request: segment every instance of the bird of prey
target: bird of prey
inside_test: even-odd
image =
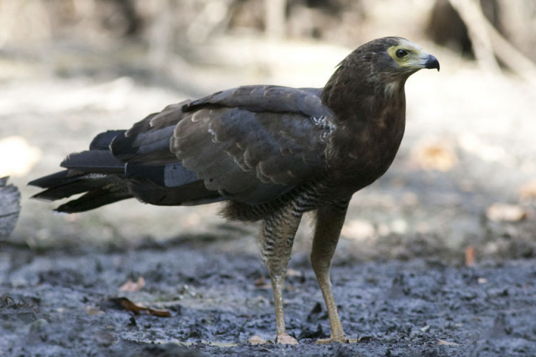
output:
[[[88,151],[70,154],[61,164],[66,170],[34,180],[29,184],[46,189],[33,197],[55,200],[82,193],[81,197],[59,206],[56,211],[71,213],[85,211],[132,197],[152,205],[196,205],[224,201],[223,215],[229,219],[243,221],[262,221],[259,237],[261,256],[269,271],[273,290],[276,319],[277,342],[291,344],[298,342],[285,331],[282,290],[295,234],[303,214],[315,210],[316,224],[311,255],[312,266],[325,300],[332,330],[330,338],[319,342],[348,342],[340,321],[331,288],[329,271],[349,202],[354,193],[372,183],[386,172],[395,157],[404,133],[405,123],[405,83],[409,76],[423,68],[439,68],[438,60],[409,40],[398,37],[386,37],[371,41],[359,47],[342,61],[324,88],[293,88],[270,85],[251,85],[220,91],[203,98],[174,104],[136,123],[130,129],[107,131],[95,136]]]

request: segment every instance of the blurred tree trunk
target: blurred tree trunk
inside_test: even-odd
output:
[[[51,25],[49,15],[45,6],[42,0],[0,0],[0,49],[9,43],[17,44],[24,41],[34,42],[42,40],[49,40],[51,37]]]
[[[434,4],[426,31],[434,42],[442,46],[445,46],[457,52],[464,54],[472,53],[472,46],[468,34],[467,28],[465,24],[454,8],[450,5],[449,0],[435,0]]]
[[[485,71],[492,73],[500,73],[500,68],[495,56],[487,25],[489,23],[484,15],[479,0],[448,0],[452,6],[458,13],[464,22],[468,30],[469,37],[470,37],[474,53],[479,63]]]
[[[275,39],[280,39],[286,36],[286,0],[264,0],[265,14],[265,32],[268,38]]]
[[[515,73],[520,76],[536,82],[536,64],[529,59],[513,46],[509,41],[505,39],[497,29],[485,16],[478,0],[449,0],[452,5],[459,13],[468,28],[470,36],[476,56],[481,66],[488,71],[496,73],[501,72],[496,60],[495,55],[507,66]]]
[[[533,61],[536,61],[536,0],[510,1],[512,0],[498,0],[500,6],[501,14],[500,20],[502,29],[501,33],[507,38],[522,52]]]
[[[223,0],[210,0],[204,2],[202,9],[197,13],[194,16],[191,20],[186,32],[187,39],[192,43],[203,43],[213,34],[219,29],[224,27],[228,21],[229,9],[230,8],[229,1]]]
[[[0,48],[4,47],[11,37],[14,28],[16,23],[17,14],[20,12],[23,5],[23,1],[19,0],[5,0],[0,3]]]
[[[156,9],[151,28],[149,44],[149,63],[155,68],[160,68],[164,66],[169,57],[172,33],[172,23],[171,0],[154,0],[153,5]]]
[[[510,33],[514,34],[508,37],[516,39],[524,38],[527,43],[536,42],[536,0],[517,1],[515,2],[503,0],[436,0],[433,9],[427,31],[438,44],[460,50],[464,53],[472,52],[483,69],[488,72],[500,73],[500,69],[497,59],[515,73],[530,80],[536,80],[536,65],[531,60],[508,41],[506,37]],[[533,44],[524,48],[534,49]],[[525,36],[518,35],[523,32]],[[525,54],[531,52],[525,50]],[[531,31],[533,27],[535,31]]]

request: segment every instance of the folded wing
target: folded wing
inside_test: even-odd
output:
[[[88,151],[70,155],[62,164],[66,171],[35,180],[31,184],[45,188],[37,197],[54,200],[67,197],[73,194],[86,193],[79,198],[60,206],[59,211],[79,212],[131,197],[156,205],[193,205],[230,199],[252,205],[269,201],[326,172],[325,153],[329,128],[318,122],[333,115],[320,101],[321,89],[298,89],[275,86],[245,86],[216,93],[195,101],[187,101],[169,106],[159,113],[151,114],[128,130],[107,131],[94,138]]]
[[[318,90],[308,89],[297,89],[273,86],[246,86],[217,93],[205,98],[187,104],[182,110],[192,114],[177,124],[171,142],[171,150],[188,170],[195,172],[208,189],[218,191],[222,195],[237,201],[252,204],[259,204],[273,199],[324,172],[325,168],[326,128],[319,126],[316,119],[331,115],[328,109],[321,103]]]

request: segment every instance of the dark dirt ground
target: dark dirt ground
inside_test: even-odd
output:
[[[520,191],[523,186],[536,178],[536,122],[534,118],[535,88],[517,78],[485,76],[469,64],[436,48],[431,50],[442,62],[442,73],[417,73],[407,84],[408,120],[406,136],[394,165],[381,180],[354,196],[334,262],[332,282],[347,336],[361,339],[357,344],[316,345],[315,340],[330,333],[322,297],[308,260],[311,226],[303,223],[298,233],[284,297],[288,332],[298,338],[300,345],[284,347],[270,343],[252,346],[246,342],[256,334],[267,342],[276,336],[271,290],[267,286],[267,273],[259,260],[255,240],[256,225],[226,223],[217,216],[218,205],[188,208],[158,208],[127,201],[81,215],[54,215],[49,211],[56,205],[28,200],[37,191],[24,186],[29,180],[55,171],[65,154],[84,149],[95,134],[107,128],[123,128],[168,104],[245,83],[270,83],[300,86],[322,85],[341,55],[323,47],[291,45],[293,52],[315,60],[306,69],[290,66],[282,55],[272,69],[269,63],[238,64],[231,68],[183,67],[174,63],[182,83],[152,84],[150,71],[137,67],[145,58],[131,59],[135,51],[124,51],[131,62],[124,62],[120,52],[83,54],[84,61],[70,61],[81,53],[69,50],[48,53],[44,65],[32,58],[3,56],[0,65],[0,139],[14,136],[25,140],[29,148],[0,152],[0,163],[23,151],[16,163],[28,163],[24,172],[9,179],[22,190],[22,212],[14,234],[0,243],[0,356],[416,356],[536,356],[536,189]],[[109,299],[120,297],[171,312],[171,317],[135,315]],[[488,208],[496,204],[510,204],[524,212],[522,217],[491,219]],[[143,276],[147,284],[138,292],[120,292],[119,286]],[[465,266],[466,247],[475,247],[476,265]],[[447,166],[428,167],[426,155]]]
[[[343,259],[335,262],[333,283],[343,323],[349,337],[361,339],[357,344],[316,345],[315,340],[329,333],[329,323],[318,287],[305,254],[297,254],[291,262],[292,276],[287,279],[285,310],[289,333],[299,339],[301,345],[284,347],[270,343],[253,346],[246,342],[255,334],[266,340],[273,340],[275,328],[271,290],[258,281],[267,274],[255,255],[222,253],[211,239],[197,242],[185,239],[165,244],[144,244],[124,251],[111,253],[54,250],[37,254],[25,249],[12,247],[3,249],[1,288],[5,293],[0,304],[0,354],[4,356],[185,356],[187,352],[197,356],[325,356],[531,356],[536,349],[536,259],[512,260],[503,263],[488,261],[471,268],[444,264],[435,259],[394,260],[363,263]],[[108,299],[121,296],[172,312],[168,318],[128,312]],[[134,280],[142,275],[148,283],[140,292],[117,292],[128,276]]]

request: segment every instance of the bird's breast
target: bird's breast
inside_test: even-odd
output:
[[[368,122],[353,123],[349,125],[338,127],[334,133],[331,142],[331,153],[329,159],[329,186],[342,195],[350,195],[375,181],[385,173],[393,161],[399,148],[405,130],[405,112],[395,112],[393,113],[384,113],[380,116]]]

